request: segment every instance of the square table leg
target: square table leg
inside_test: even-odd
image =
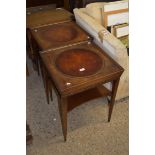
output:
[[[45,89],[46,81],[46,75],[47,77],[46,73],[47,74],[45,70],[45,67],[40,57],[39,58],[39,62],[41,74],[43,82],[44,87]]]
[[[117,91],[117,90],[119,83],[120,78],[117,79],[113,81],[112,92],[111,98],[109,104],[109,109],[108,122],[110,122],[113,109],[114,104]]]
[[[64,98],[58,97],[58,101],[60,116],[62,125],[62,129],[64,137],[64,141],[66,141],[67,135],[67,117],[68,107],[67,98]]]
[[[52,90],[53,88],[52,83],[49,78],[50,88],[49,86],[50,96],[51,101],[53,101]]]
[[[46,78],[45,85],[45,90],[47,102],[49,105],[49,80],[50,79]]]

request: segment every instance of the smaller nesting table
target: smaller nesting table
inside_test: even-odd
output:
[[[54,49],[54,51],[71,46],[79,44],[93,40],[92,39],[88,34],[87,32],[86,32],[81,28],[73,21],[66,21],[68,22],[53,24],[54,25],[49,25],[32,29],[31,28],[31,33],[33,37],[33,45],[36,45],[36,59],[40,61],[36,63],[40,64],[42,63],[40,57],[40,53],[52,52]],[[45,76],[43,72],[42,72],[43,80],[45,86],[46,92],[46,97],[47,95],[48,96],[47,92],[48,83],[45,82]],[[49,100],[48,97],[47,97],[47,101],[49,104]],[[40,66],[41,70],[42,71],[42,68]]]
[[[71,21],[73,18],[73,14],[72,14],[66,10],[62,8],[60,8],[54,9],[54,6],[52,5],[47,5],[49,6],[44,6],[29,8],[27,8],[26,19],[26,30],[27,48],[27,53],[28,55],[31,59],[32,60],[34,69],[38,71],[38,75],[39,73],[39,67],[37,58],[36,53],[36,46],[34,43],[34,41],[30,32],[30,30],[35,28],[42,27],[49,25],[52,25],[56,23],[62,23],[67,21]]]
[[[67,21],[67,22],[50,25],[49,25],[42,27],[31,29],[31,32],[34,39],[39,48],[40,52],[45,52],[50,51],[54,49],[65,48],[63,47],[68,46],[86,41],[91,40],[90,36],[81,28],[73,21]]]
[[[48,9],[45,9],[35,12],[31,10],[28,10],[27,8],[26,24],[26,28],[34,28],[42,26],[56,23],[60,23],[66,21],[71,21],[73,17],[73,14],[72,14],[66,10],[62,8],[55,8],[57,9],[50,8],[52,9],[46,8]]]

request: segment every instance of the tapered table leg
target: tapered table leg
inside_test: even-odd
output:
[[[49,80],[47,76],[46,78],[45,85],[45,89],[47,102],[49,105]]]
[[[45,83],[46,79],[44,78],[46,78],[45,74],[46,74],[44,66],[41,60],[42,59],[39,59],[40,63],[39,61],[40,67],[40,69],[43,82],[44,87],[45,89]]]
[[[119,82],[120,79],[115,80],[113,81],[112,92],[111,99],[109,105],[109,109],[108,122],[110,122],[112,113],[115,100],[116,95]]]
[[[51,101],[53,101],[52,90],[53,86],[52,88],[52,83],[50,81],[50,95]]]
[[[64,137],[64,141],[66,141],[67,137],[67,111],[68,107],[67,102],[67,98],[59,98],[58,101],[59,106],[60,118],[61,116],[62,129]]]
[[[40,72],[39,63],[39,57],[37,56],[35,56],[36,61],[36,65],[38,74],[38,76],[40,76]]]

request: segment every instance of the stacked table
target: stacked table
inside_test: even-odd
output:
[[[45,87],[47,98],[49,104],[49,94],[52,100],[52,89],[54,89],[57,95],[58,99],[59,110],[60,114],[64,139],[66,142],[67,132],[67,113],[77,106],[83,103],[92,99],[101,97],[106,96],[110,96],[109,105],[109,112],[108,121],[110,121],[114,103],[118,85],[120,77],[123,72],[123,68],[119,65],[102,50],[93,43],[92,42],[92,38],[73,21],[65,21],[65,22],[49,24],[42,26],[36,27],[31,28],[31,34],[33,39],[33,43],[37,46],[36,47],[37,58],[39,61]],[[113,82],[112,92],[102,85],[108,82]]]
[[[38,61],[35,50],[36,48],[35,44],[33,42],[32,36],[30,32],[30,30],[35,28],[44,26],[49,25],[51,25],[57,23],[62,23],[67,21],[71,21],[73,18],[73,14],[72,14],[64,9],[60,8],[53,8],[53,5],[47,5],[43,6],[30,8],[27,8],[26,17],[26,29],[27,47],[27,51],[28,55],[30,58],[32,60],[34,69],[38,71],[38,75],[39,73],[39,66]]]

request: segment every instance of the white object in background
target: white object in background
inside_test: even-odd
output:
[[[121,13],[109,15],[108,15],[107,19],[108,17],[107,22],[107,26],[118,25],[118,24],[127,23],[129,22],[129,13],[127,12],[123,12],[125,13]]]
[[[110,2],[106,3],[103,4],[104,8],[105,13],[106,12],[110,11],[114,11],[128,8],[128,0],[123,0],[125,1],[120,1],[112,2],[108,3]]]
[[[129,26],[124,26],[126,27],[121,27],[116,29],[116,37],[119,37],[117,38],[128,35],[129,33]]]

